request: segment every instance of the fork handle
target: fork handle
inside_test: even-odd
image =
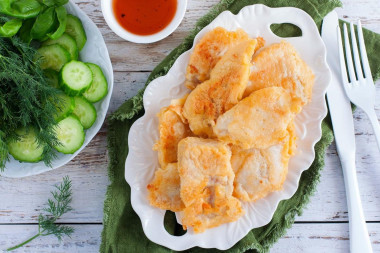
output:
[[[379,151],[380,151],[380,126],[378,121],[377,116],[374,109],[372,109],[368,111],[367,114],[369,118],[373,128],[377,141],[377,143]]]
[[[355,161],[355,154],[344,158],[348,159],[341,159],[342,166],[346,188],[347,203],[348,207],[349,220],[350,242],[350,253],[372,253],[372,249],[362,208],[356,174]]]

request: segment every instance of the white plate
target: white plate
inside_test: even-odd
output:
[[[97,118],[94,124],[90,129],[86,130],[86,134],[84,143],[80,149],[73,154],[67,155],[57,152],[57,158],[52,163],[52,167],[46,166],[43,162],[33,163],[22,163],[16,160],[12,157],[6,165],[4,172],[0,172],[0,176],[19,178],[42,173],[63,166],[74,158],[92,139],[100,129],[105,119],[109,104],[113,88],[113,70],[107,48],[103,38],[98,28],[91,20],[77,5],[70,1],[66,6],[68,13],[75,15],[81,20],[87,35],[87,41],[84,47],[80,53],[80,60],[84,62],[90,62],[99,65],[103,71],[108,83],[108,95],[100,101],[94,104],[97,112]]]
[[[147,184],[152,180],[155,170],[158,166],[157,152],[152,151],[152,146],[159,136],[158,131],[158,120],[156,115],[163,106],[168,106],[171,99],[178,98],[189,92],[184,85],[186,67],[193,49],[181,54],[167,74],[152,81],[147,88],[143,96],[145,115],[136,121],[130,129],[129,138],[129,154],[126,160],[125,169],[125,177],[131,188],[131,201],[133,208],[140,217],[145,234],[151,241],[174,250],[183,250],[197,246],[205,248],[217,248],[223,250],[230,248],[245,236],[251,229],[263,226],[269,223],[280,201],[291,197],[297,190],[301,173],[309,168],[314,159],[314,145],[321,137],[321,123],[327,112],[325,101],[325,94],[330,78],[330,72],[326,62],[326,51],[314,21],[308,14],[298,8],[269,8],[263,5],[246,6],[236,16],[227,11],[222,13],[196,36],[194,43],[195,45],[204,34],[218,26],[231,30],[242,28],[252,37],[262,36],[266,41],[266,45],[279,42],[284,39],[275,36],[270,29],[270,25],[276,23],[290,23],[299,27],[302,31],[302,37],[286,38],[286,40],[293,44],[302,57],[312,69],[316,78],[311,101],[295,119],[297,137],[297,154],[291,158],[289,165],[289,172],[282,191],[274,192],[264,198],[252,203],[243,203],[246,214],[236,222],[224,224],[196,235],[191,229],[184,236],[171,236],[165,229],[163,225],[165,211],[151,206],[147,199]]]

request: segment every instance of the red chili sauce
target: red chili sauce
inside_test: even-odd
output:
[[[151,35],[156,33],[164,29],[171,22],[175,15],[177,8],[177,0],[113,0],[113,10],[116,18],[119,24],[126,30],[132,33],[139,35]]]

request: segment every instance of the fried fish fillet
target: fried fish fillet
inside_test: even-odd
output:
[[[170,163],[163,169],[160,168],[156,170],[154,179],[152,181],[147,187],[149,193],[148,198],[151,205],[162,209],[174,211],[175,212],[184,210],[184,205],[180,197],[180,179],[177,167],[177,163]]]
[[[190,59],[188,66],[187,65],[186,80],[185,85],[190,89],[194,89],[197,85],[209,79],[211,71],[222,56],[226,53],[228,49],[241,42],[248,40],[249,38],[247,33],[241,29],[237,29],[236,31],[228,31],[221,27],[217,27],[202,37],[195,47]]]
[[[158,115],[159,121],[159,134],[160,138],[156,144],[154,145],[153,149],[158,151],[158,155],[159,161],[161,168],[165,168],[168,163],[172,163],[177,162],[177,150],[178,142],[182,139],[192,134],[187,123],[186,119],[182,116],[182,112],[183,106],[187,96],[183,97],[185,98],[173,100],[169,106],[161,109]]]
[[[244,214],[244,210],[242,208],[240,200],[234,197],[225,198],[224,193],[220,186],[216,186],[212,189],[210,188],[206,188],[201,200],[195,202],[189,206],[184,209],[182,223],[183,227],[185,230],[189,227],[192,227],[195,233],[202,233],[207,229],[219,226],[225,223],[233,222],[237,220]],[[210,204],[211,200],[210,201],[206,201],[207,198],[212,198],[212,204]]]
[[[313,84],[314,86],[314,75],[310,67],[302,60],[294,47],[289,42],[282,41],[282,42],[269,46],[254,56],[252,61],[253,65],[249,79],[249,82],[243,96],[245,97],[252,93],[252,92],[263,88],[275,86],[283,88],[290,92],[292,99],[292,112],[299,113],[304,105],[311,99]]]
[[[238,146],[234,146],[231,148],[232,152],[231,163],[233,169],[235,173],[234,187],[234,191],[233,195],[243,201],[255,201],[264,197],[274,191],[281,190],[287,175],[289,159],[294,154],[296,138],[291,124],[288,129],[288,133],[285,139],[282,143],[272,146],[266,149],[242,149]]]
[[[240,146],[245,149],[254,148],[265,149],[273,145],[279,144],[287,135],[287,127],[295,115],[291,112],[291,97],[287,91],[280,87],[269,87],[254,92],[249,96],[245,98],[228,111],[219,117],[215,126],[214,131],[218,139]]]
[[[251,59],[256,47],[257,42],[254,38],[240,43],[228,50],[224,56],[220,59],[211,73],[210,79],[197,86],[189,95],[184,105],[183,114],[188,121],[191,131],[195,134],[204,137],[214,137],[213,127],[218,116],[222,114],[238,103],[242,96],[247,84],[251,63]]]
[[[232,196],[233,188],[234,174],[230,164],[231,152],[229,146],[219,141],[208,139],[203,139],[195,137],[187,137],[179,142],[178,149],[178,167],[181,184],[180,195],[185,206],[182,223],[185,229],[188,227],[193,227],[195,233],[200,233],[209,228],[215,227],[225,223],[235,221],[244,213],[240,201]]]

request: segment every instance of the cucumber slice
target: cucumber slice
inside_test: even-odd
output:
[[[50,39],[46,41],[42,44],[43,46],[57,44],[61,46],[65,49],[70,53],[71,60],[77,60],[78,58],[78,47],[75,40],[69,35],[65,33],[62,36],[57,39],[54,40]]]
[[[84,92],[83,95],[87,100],[93,103],[97,102],[106,96],[108,92],[108,85],[105,77],[101,69],[98,65],[91,63],[86,63],[87,65],[91,70],[93,74],[93,81],[89,89]]]
[[[59,89],[59,83],[58,72],[55,71],[50,69],[46,69],[45,71],[44,69],[44,75],[46,80],[49,85],[55,88]]]
[[[89,67],[85,63],[78,61],[72,61],[66,64],[65,64],[60,73],[60,85],[67,94],[73,96],[79,95],[89,88],[93,80],[93,75]]]
[[[97,115],[95,107],[83,97],[74,97],[75,103],[75,108],[73,112],[79,119],[84,129],[87,129],[91,127],[95,121],[97,117]]]
[[[56,129],[57,137],[61,144],[56,146],[55,145],[55,149],[65,154],[72,154],[78,150],[83,144],[85,138],[85,134],[82,126],[78,118],[74,115],[71,115],[57,123]]]
[[[35,129],[31,128],[21,128],[15,131],[20,138],[17,140],[13,140],[8,142],[8,149],[10,154],[16,159],[20,161],[27,162],[37,162],[41,160],[43,156],[43,152],[44,148],[42,145],[38,145],[36,135]]]
[[[54,118],[57,122],[65,118],[71,114],[74,110],[75,106],[75,102],[74,98],[67,95],[63,93],[57,95],[57,101],[54,102],[56,106],[57,110],[57,112],[54,116]]]
[[[75,39],[76,43],[78,47],[79,51],[81,51],[85,44],[87,40],[86,34],[84,29],[82,23],[78,17],[68,14],[67,17],[66,29],[65,32]]]
[[[51,69],[56,71],[59,72],[63,65],[70,61],[70,56],[69,52],[62,47],[62,46],[55,44],[53,45],[44,46],[38,49],[37,52],[36,56],[39,57],[35,60],[41,60],[40,65],[42,69]]]

